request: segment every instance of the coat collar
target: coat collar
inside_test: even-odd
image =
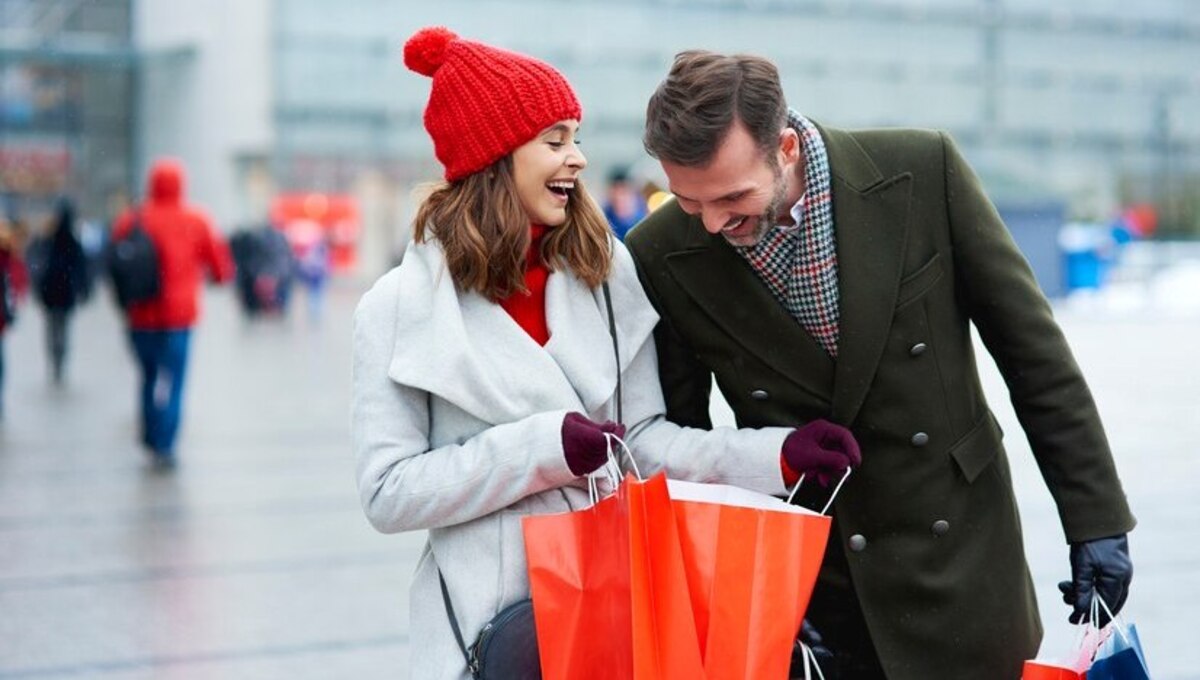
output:
[[[840,312],[839,359],[834,363],[811,336],[783,309],[744,260],[719,236],[707,234],[697,218],[687,218],[674,203],[663,208],[679,211],[687,231],[679,247],[666,255],[666,264],[684,291],[741,346],[806,391],[830,404],[831,418],[846,425],[854,421],[874,375],[885,344],[898,288],[909,213],[910,173],[885,176],[850,133],[817,125],[825,142],[833,177],[833,212],[839,271]]]
[[[483,421],[495,424],[510,422],[545,410],[564,409],[593,413],[614,395],[617,371],[602,290],[592,290],[568,272],[551,272],[546,285],[546,314],[551,336],[544,348],[534,341],[502,308],[476,293],[457,290],[446,268],[443,252],[436,241],[410,244],[398,271],[395,338],[388,374],[394,381],[433,393]],[[623,370],[650,336],[658,319],[636,280],[627,252],[616,258],[610,284]]]

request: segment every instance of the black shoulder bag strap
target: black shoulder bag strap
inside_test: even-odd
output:
[[[614,354],[616,361],[617,395],[616,414],[618,423],[623,423],[622,404],[622,392],[621,369],[619,348],[615,325],[615,321],[609,286],[606,280],[602,285],[604,295],[610,335],[613,343]]]
[[[470,673],[473,678],[475,674],[474,663],[467,649],[451,603],[445,580],[439,568],[438,569],[438,575],[441,592],[452,630],[458,645],[463,655]]]

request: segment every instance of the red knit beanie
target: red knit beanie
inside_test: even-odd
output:
[[[532,139],[544,129],[561,120],[582,118],[581,105],[563,75],[547,64],[530,57],[461,38],[443,26],[420,29],[404,45],[404,62],[409,69],[432,78],[433,84],[424,116],[424,124],[434,143],[435,155],[445,168],[444,179],[452,182],[485,168]]]

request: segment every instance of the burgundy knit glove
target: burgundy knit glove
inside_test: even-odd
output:
[[[861,463],[861,454],[858,444],[849,430],[841,426],[819,418],[789,433],[783,444],[782,455],[787,466],[798,474],[815,474],[820,486],[827,486],[830,480],[844,472],[847,468],[856,467]]]
[[[624,438],[625,426],[611,421],[596,423],[580,413],[570,412],[564,418],[561,430],[564,456],[571,472],[577,476],[584,476],[603,466],[607,460],[608,448],[605,433]]]

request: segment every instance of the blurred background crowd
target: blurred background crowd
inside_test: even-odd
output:
[[[817,120],[844,127],[915,126],[947,129],[958,139],[1052,297],[1168,267],[1195,254],[1190,246],[1134,250],[1131,275],[1116,270],[1118,252],[1126,242],[1191,240],[1200,234],[1200,25],[1194,3],[1181,0],[1116,1],[946,0],[576,0],[566,12],[556,3],[534,0],[425,2],[348,0],[333,7],[320,0],[253,0],[179,3],[160,0],[0,0],[0,211],[22,247],[47,231],[56,198],[67,195],[77,203],[79,236],[88,254],[98,253],[113,215],[142,195],[141,179],[156,156],[176,156],[189,171],[192,193],[227,234],[269,226],[282,232],[310,275],[318,262],[333,272],[376,276],[390,265],[408,237],[415,187],[437,175],[421,120],[427,85],[404,71],[398,57],[398,27],[446,22],[462,33],[543,57],[576,83],[588,114],[583,128],[593,185],[620,234],[662,195],[662,179],[639,145],[645,102],[675,51],[689,47],[760,52],[779,63],[792,105]]]

